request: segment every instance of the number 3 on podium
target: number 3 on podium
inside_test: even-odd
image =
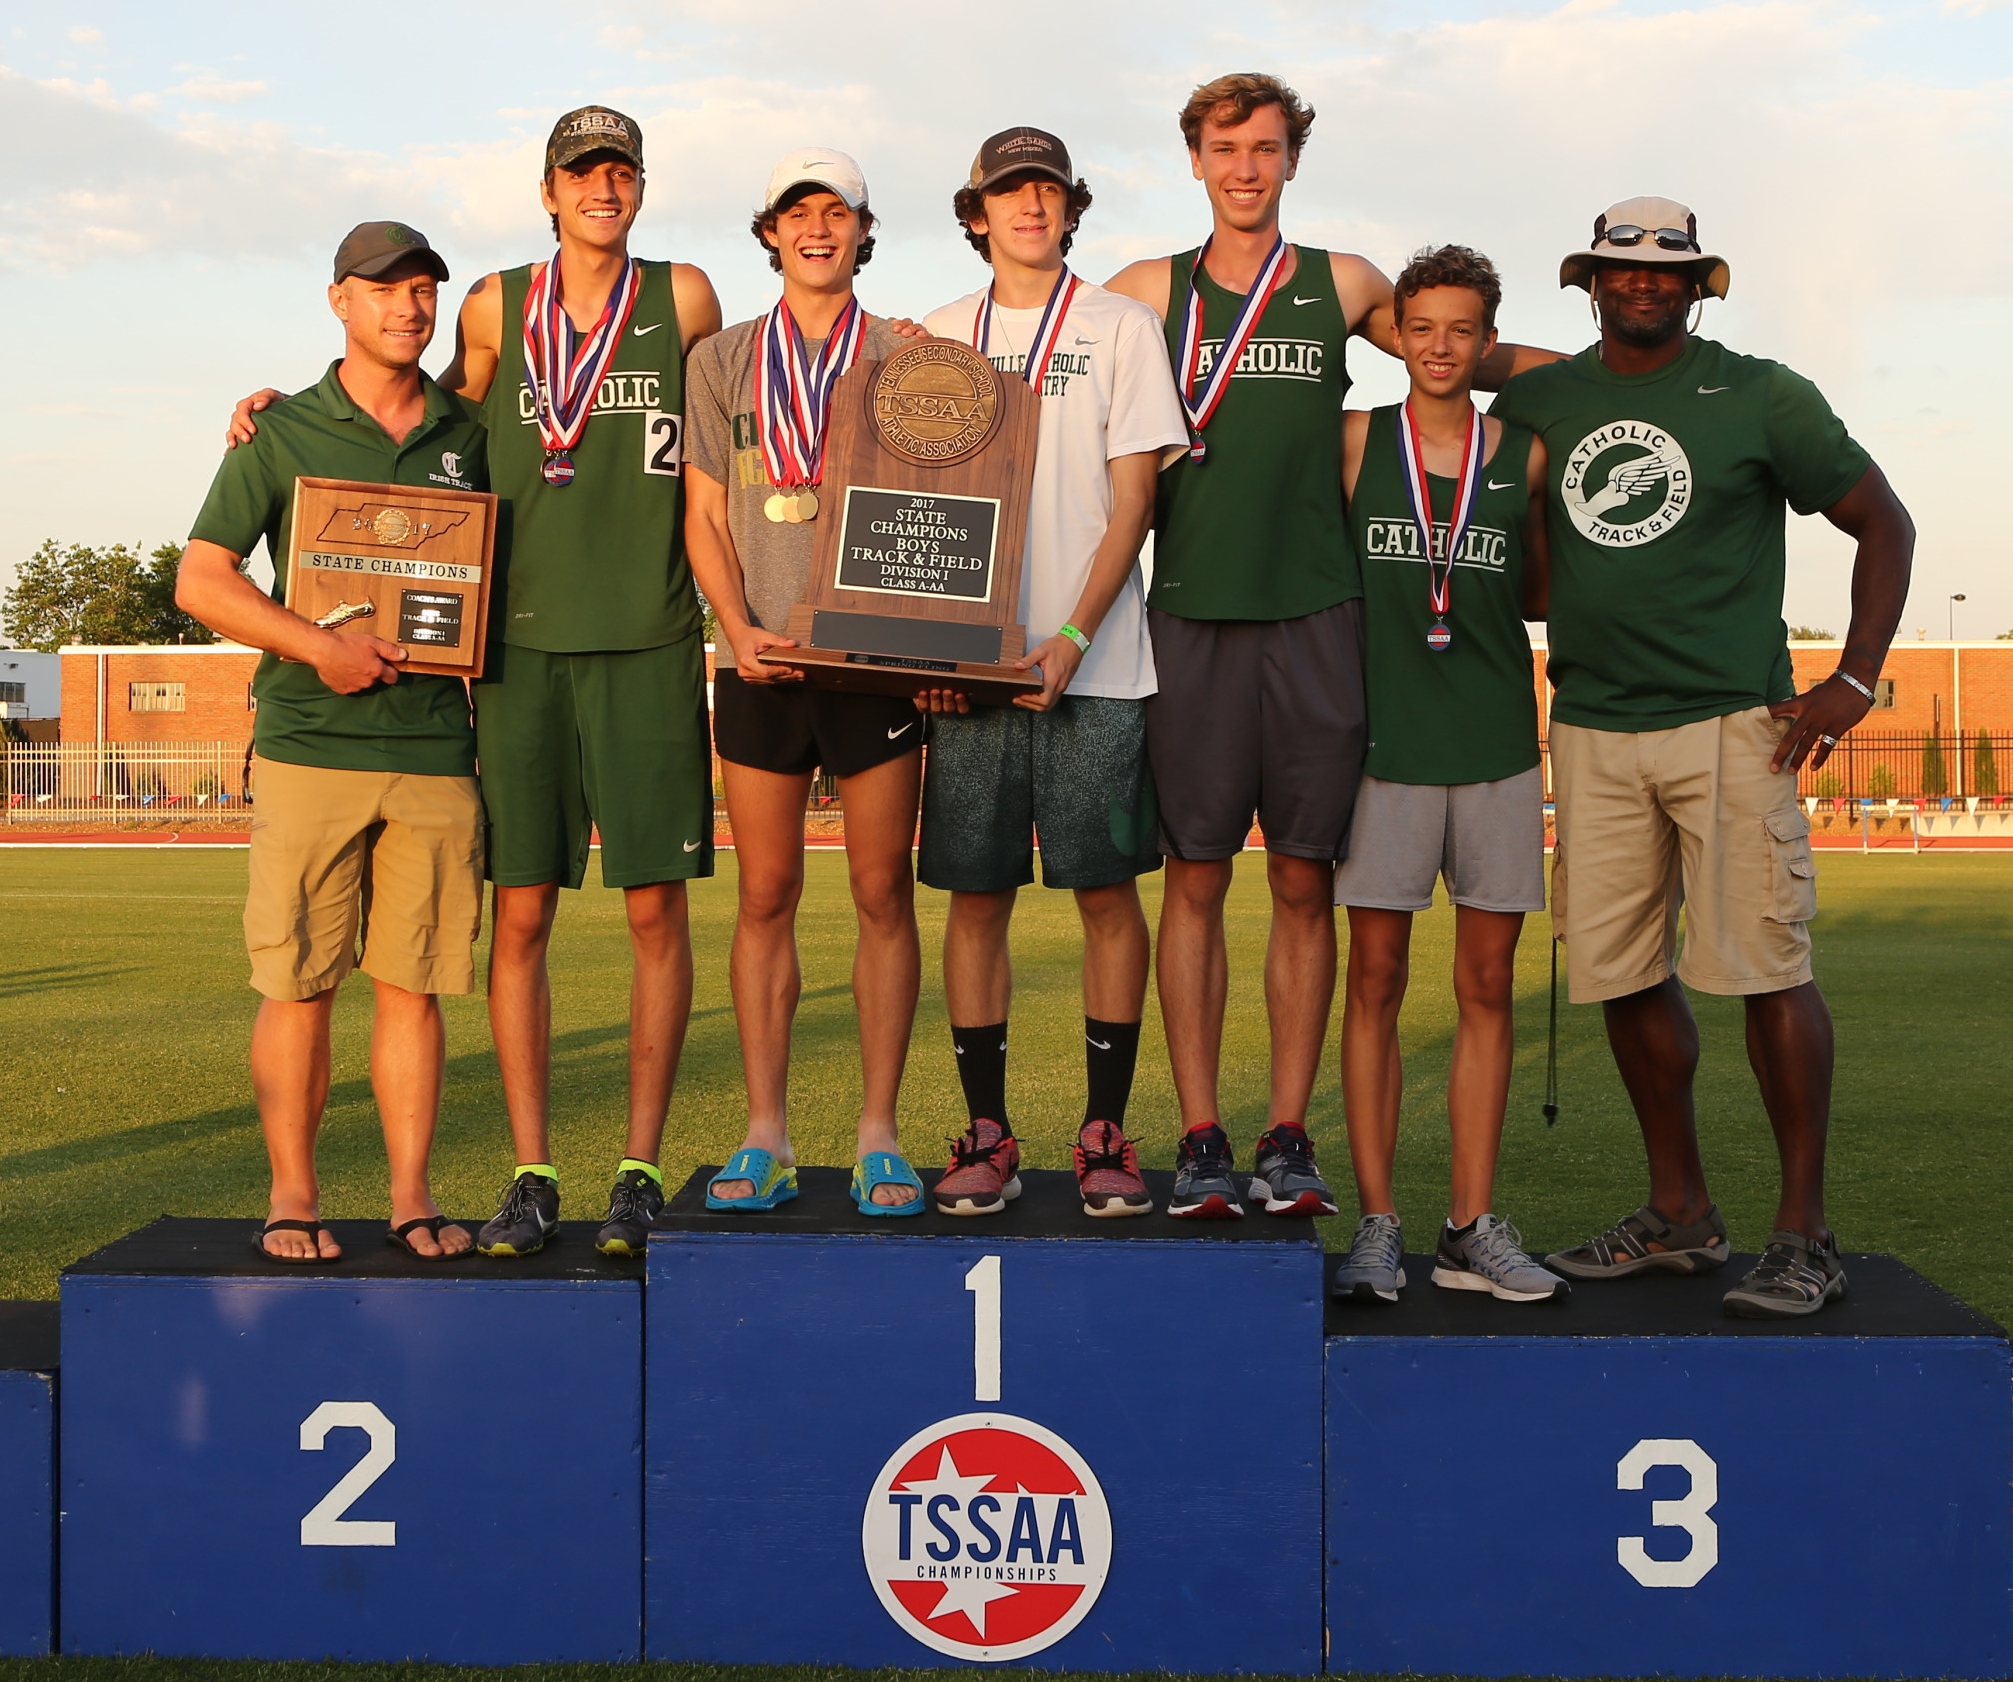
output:
[[[1002,1313],[1001,1257],[989,1254],[977,1261],[965,1275],[964,1288],[973,1295],[974,1400],[982,1402],[998,1402],[1001,1398],[1001,1337]]]

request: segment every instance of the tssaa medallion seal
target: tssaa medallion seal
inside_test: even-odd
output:
[[[931,1649],[959,1658],[984,1661],[1014,1660],[1047,1648],[1073,1630],[1096,1604],[1110,1566],[1112,1535],[1108,1505],[1090,1465],[1056,1433],[1025,1419],[999,1413],[972,1413],[941,1420],[914,1435],[893,1453],[874,1481],[863,1515],[862,1544],[867,1573],[882,1604],[899,1626]]]

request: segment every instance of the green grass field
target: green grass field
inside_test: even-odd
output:
[[[264,1163],[244,1066],[252,1009],[239,933],[243,853],[3,851],[0,868],[0,1296],[54,1296],[61,1265],[161,1212],[256,1217],[263,1212]],[[2013,1201],[2013,1151],[2005,1122],[2007,1025],[2013,1000],[2013,856],[1823,857],[1817,969],[1839,1024],[1832,1216],[1847,1248],[1892,1251],[2001,1320],[2013,1319],[2013,1276],[1996,1258],[1988,1216]],[[1541,921],[1528,930],[1521,955],[1519,1052],[1497,1206],[1540,1249],[1580,1238],[1635,1205],[1642,1193],[1641,1151],[1593,1009],[1563,1010],[1560,1124],[1541,1122],[1547,946]],[[575,1216],[597,1215],[619,1149],[628,968],[619,895],[591,887],[563,904],[554,944],[556,1153]],[[1074,915],[1067,897],[1030,890],[1020,912],[1011,1104],[1033,1166],[1065,1166],[1082,1084]],[[813,855],[802,923],[805,993],[796,1044],[796,1140],[803,1161],[848,1161],[858,1088],[847,979],[852,927],[840,857]],[[739,1143],[743,1110],[725,968],[733,913],[731,853],[693,896],[699,991],[664,1162],[672,1184]],[[1446,1154],[1442,1092],[1453,1021],[1447,974],[1453,919],[1441,907],[1419,918],[1404,1030],[1408,1076],[1398,1195],[1417,1248],[1444,1210]],[[1774,1201],[1773,1151],[1743,1052],[1738,1001],[1699,1000],[1705,1049],[1698,1101],[1709,1169],[1739,1249],[1764,1239]],[[441,1202],[455,1213],[487,1214],[512,1165],[481,999],[448,1000],[451,1066],[436,1163]],[[335,1082],[323,1146],[326,1214],[383,1215],[385,1180],[366,1076],[367,988],[353,984],[338,1007]],[[1266,929],[1262,859],[1243,859],[1231,904],[1233,987],[1223,1083],[1231,1134],[1245,1152],[1263,1119],[1266,1042],[1258,982]],[[387,1682],[484,1675],[425,1666],[245,1665],[144,1660],[0,1661],[0,1682]],[[902,1107],[905,1149],[928,1164],[963,1119],[933,966],[944,898],[922,894],[927,979]],[[1159,1025],[1150,1001],[1132,1124],[1150,1166],[1171,1165],[1174,1108]],[[822,1674],[665,1665],[624,1670],[567,1666],[495,1672],[528,1682],[648,1677],[670,1682],[814,1682]],[[1332,1180],[1349,1181],[1332,1044],[1311,1121]],[[1347,1219],[1328,1222],[1330,1244],[1347,1241]]]

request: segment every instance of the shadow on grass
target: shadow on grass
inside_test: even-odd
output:
[[[140,973],[139,966],[116,966],[100,964],[48,965],[40,968],[0,972],[0,1000],[26,997],[65,988],[73,988]]]

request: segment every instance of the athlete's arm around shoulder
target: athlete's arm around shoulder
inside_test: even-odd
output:
[[[1136,300],[1147,305],[1165,322],[1170,307],[1171,293],[1171,259],[1166,257],[1139,260],[1128,265],[1104,283],[1104,289]]]
[[[1549,538],[1547,522],[1548,481],[1548,458],[1543,439],[1533,432],[1530,443],[1527,468],[1528,504],[1523,526],[1523,564],[1519,610],[1526,621],[1546,621],[1549,613]]]
[[[1341,470],[1345,504],[1352,502],[1363,460],[1370,424],[1370,411],[1350,408],[1344,412]]]
[[[1349,253],[1329,252],[1329,262],[1338,300],[1351,333],[1395,358],[1402,355],[1399,344],[1392,281],[1366,259]],[[1496,392],[1515,374],[1565,358],[1564,353],[1500,340],[1495,349],[1480,362],[1473,386],[1479,390]]]
[[[436,383],[476,405],[483,403],[495,378],[501,354],[503,329],[502,279],[499,273],[486,274],[471,287],[457,316],[455,355]]]
[[[699,342],[719,332],[723,326],[721,306],[708,276],[697,265],[675,262],[671,264],[673,296],[684,349],[688,352]]]

